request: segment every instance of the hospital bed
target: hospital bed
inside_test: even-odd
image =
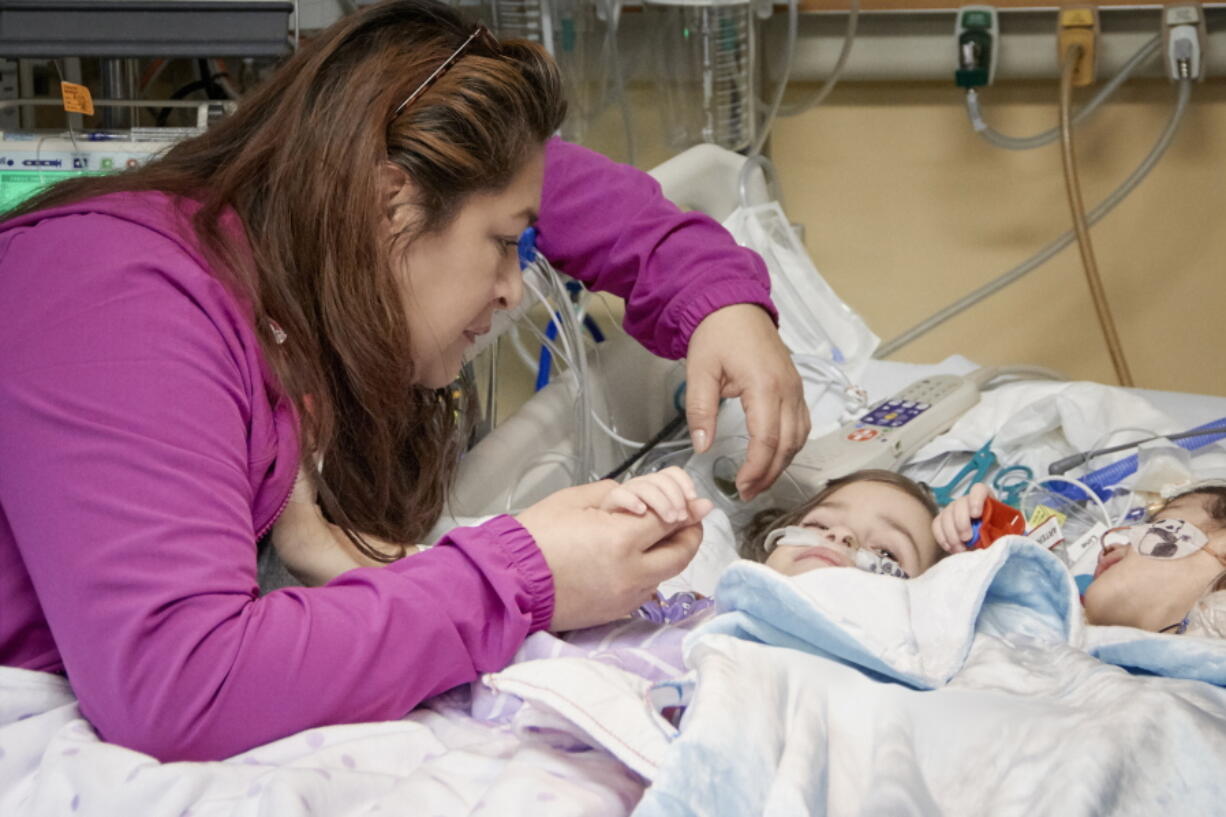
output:
[[[578,449],[574,383],[556,378],[465,455],[449,507],[436,532],[453,525],[520,508],[576,481],[572,465]],[[585,388],[594,414],[606,419],[622,437],[640,441],[649,439],[676,414],[678,388],[684,381],[684,363],[655,358],[623,333],[613,332],[610,338],[590,351],[597,363],[587,371]],[[681,154],[651,171],[668,197],[684,209],[700,210],[722,221],[744,204],[771,200],[775,188],[763,165],[745,161],[744,157],[711,145],[700,145]],[[977,368],[970,359],[955,356],[937,364],[912,364],[873,359],[861,360],[854,367],[854,384],[863,389],[867,403],[882,399],[927,376],[943,374],[965,374]],[[1161,431],[1184,430],[1226,416],[1226,397],[1129,388],[1128,393],[1145,399],[1172,424]],[[834,429],[847,407],[833,398],[829,377],[801,369],[808,382],[814,436]],[[593,430],[594,459],[589,477],[606,474],[635,450]],[[725,404],[717,435],[744,436],[743,416],[735,405]],[[686,464],[687,458],[683,450],[667,459],[668,464]],[[785,296],[775,290],[776,303],[786,310]],[[509,475],[505,480],[490,480],[489,474]]]
[[[689,588],[716,591],[728,608],[677,668],[652,651],[668,639],[676,650],[690,632],[655,633],[625,645],[626,629],[618,625],[584,648],[537,633],[508,670],[428,702],[400,722],[314,728],[216,764],[160,764],[147,756],[98,741],[61,678],[0,668],[0,814],[225,815],[418,814],[706,814],[1089,814],[1220,813],[1226,788],[1219,772],[1226,757],[1226,651],[1170,636],[1161,641],[1113,632],[1086,634],[1069,581],[1023,541],[952,559],[910,583],[858,573],[851,584],[834,582],[836,571],[814,571],[808,584],[785,585],[757,565],[735,564],[729,539],[712,534],[689,576]],[[446,524],[506,512],[570,483],[565,463],[577,453],[574,394],[560,377],[482,439],[465,457]],[[680,364],[655,359],[626,339],[613,338],[589,373],[593,410],[613,420],[622,436],[645,441],[675,415]],[[741,158],[712,148],[698,148],[655,171],[673,200],[723,217],[737,206]],[[975,362],[953,356],[932,366],[869,360],[855,376],[872,401],[933,373],[967,373]],[[1141,390],[1109,391],[1143,399],[1172,428],[1189,428],[1226,415],[1226,398]],[[934,439],[933,463],[952,450],[968,451],[1025,400],[1020,386],[984,405],[983,418]],[[603,438],[593,453],[596,470],[612,469],[628,450]],[[834,428],[844,407],[827,399],[814,415],[815,431]],[[667,718],[663,698],[692,695],[681,730]],[[926,614],[883,626],[879,607]],[[721,430],[737,429],[736,405],[721,410]],[[767,181],[751,180],[761,196]]]

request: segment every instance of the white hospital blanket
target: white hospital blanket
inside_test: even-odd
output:
[[[967,411],[948,432],[925,445],[912,459],[910,468],[949,453],[976,451],[989,440],[1003,463],[1028,466],[1037,474],[1047,474],[1047,465],[1071,454],[1142,438],[1144,433],[1165,434],[1185,431],[1222,416],[1209,407],[1209,417],[1191,403],[1197,396],[1187,395],[1187,408],[1180,406],[1174,415],[1160,410],[1147,398],[1155,395],[1091,382],[1018,381],[983,392],[979,404]],[[1216,443],[1195,452],[1194,468],[1199,477],[1226,476],[1226,447]],[[1137,452],[1128,450],[1094,460],[1088,470],[1102,467]],[[1109,432],[1126,429],[1130,432],[1108,437]],[[1121,485],[1128,487],[1132,481],[1126,478]]]
[[[1226,684],[1226,643],[1185,637],[1155,636],[1124,628],[1085,628],[1069,575],[1052,555],[1018,536],[983,550],[950,558],[911,582],[835,568],[788,580],[754,563],[737,563],[726,572],[716,593],[721,611],[688,638],[685,657],[692,672],[671,685],[692,696],[679,732],[658,717],[659,693],[674,691],[608,666],[573,658],[520,664],[490,678],[492,685],[525,698],[529,706],[571,719],[578,729],[653,781],[635,815],[862,815],[1219,814],[1226,793],[1226,690],[1191,678]],[[1130,673],[1105,661],[1115,661],[1168,678]]]
[[[112,815],[119,817],[201,817],[205,815],[272,815],[276,817],[307,815],[410,814],[426,817],[530,815],[625,815],[639,798],[644,782],[607,754],[575,742],[567,733],[550,730],[526,717],[515,724],[486,724],[469,716],[466,691],[445,695],[401,721],[326,727],[307,731],[218,763],[160,763],[146,755],[102,742],[81,717],[67,683],[54,675],[0,667],[0,816],[13,817]]]

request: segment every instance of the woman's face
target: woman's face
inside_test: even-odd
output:
[[[402,296],[409,325],[416,383],[430,388],[443,388],[457,377],[466,352],[478,336],[489,331],[494,311],[516,307],[523,295],[523,281],[517,258],[517,243],[522,232],[533,223],[539,210],[544,167],[544,151],[540,150],[527,161],[504,190],[470,195],[451,223],[442,230],[414,238],[398,259]],[[393,232],[403,228],[393,217]]]
[[[1225,568],[1221,560],[1226,558],[1226,529],[1212,519],[1208,511],[1208,500],[1205,496],[1189,495],[1172,500],[1151,521],[1185,520],[1208,534],[1209,542],[1202,550],[1184,558],[1168,559],[1143,556],[1132,546],[1104,550],[1100,556],[1094,579],[1085,593],[1084,602],[1087,619],[1091,624],[1131,626],[1152,631],[1160,631],[1180,622]]]
[[[854,567],[854,549],[858,547],[889,555],[912,577],[920,575],[938,559],[939,547],[931,531],[932,517],[923,504],[900,489],[885,483],[864,481],[852,483],[838,489],[807,514],[799,525],[817,530],[825,542],[818,546],[778,546],[770,554],[764,564],[781,573],[794,576],[819,568],[839,566]]]

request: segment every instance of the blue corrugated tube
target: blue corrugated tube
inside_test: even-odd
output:
[[[1106,500],[1112,496],[1111,488],[1138,469],[1138,455],[1134,454],[1091,472],[1079,480],[1096,492],[1100,499]],[[1196,431],[1221,427],[1223,431],[1218,434],[1207,434],[1175,440],[1175,444],[1186,450],[1193,451],[1226,438],[1226,416],[1192,429]],[[1077,501],[1085,500],[1084,492],[1074,485],[1060,482],[1043,483],[1045,489]]]

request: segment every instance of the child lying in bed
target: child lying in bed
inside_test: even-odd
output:
[[[906,578],[920,575],[945,555],[932,534],[931,524],[938,510],[932,498],[914,481],[890,471],[869,468],[829,482],[820,492],[792,509],[759,512],[738,550],[742,558],[761,563],[785,575],[794,576],[825,567],[857,567],[863,570]],[[677,467],[629,480],[608,495],[605,509],[637,513],[656,512],[666,519],[684,507],[683,500],[696,495],[689,475]],[[658,597],[639,609],[638,615],[656,624],[677,624],[710,607],[710,602],[690,593],[679,593],[667,599]]]
[[[1151,631],[1226,637],[1226,485],[1197,484],[1166,502],[1146,523],[1116,528],[1105,534],[1096,573],[1083,599],[1087,621],[1092,624],[1129,626]],[[933,523],[933,533],[940,546],[950,552],[959,552],[970,537],[970,522],[980,515],[988,492],[983,485],[975,485],[971,492],[948,506]]]
[[[789,511],[763,512],[740,553],[744,558],[763,563],[784,575],[796,575],[820,568],[838,566],[855,567],[905,578],[917,576],[933,565],[944,554],[933,535],[932,522],[938,508],[919,484],[892,471],[864,470],[833,481],[807,501]],[[674,467],[623,482],[605,497],[601,510],[639,514],[653,512],[666,521],[680,522],[693,515],[697,493],[691,478],[684,470]],[[374,564],[359,559],[357,553],[338,536],[336,549],[294,554],[295,572],[321,584],[352,568]]]
[[[762,512],[740,551],[741,557],[764,564],[784,575],[795,576],[824,567],[854,567],[901,577],[918,576],[945,555],[933,536],[931,524],[938,508],[919,484],[887,470],[864,470],[833,481],[807,501],[788,511]],[[665,599],[658,596],[644,604],[631,619],[565,634],[564,645],[539,636],[527,641],[519,659],[566,656],[595,658],[613,663],[652,680],[662,680],[683,673],[682,644],[687,634],[715,613],[714,601],[685,591]],[[692,479],[681,469],[671,468],[629,480],[612,491],[605,499],[603,510],[641,514],[654,513],[671,522],[684,513],[696,494]]]
[[[939,508],[924,488],[906,477],[888,470],[868,469],[831,481],[809,500],[784,514],[760,514],[754,530],[739,550],[743,558],[758,561],[782,573],[795,576],[821,566],[855,566],[865,570],[908,578],[920,575],[944,556],[930,529]]]

